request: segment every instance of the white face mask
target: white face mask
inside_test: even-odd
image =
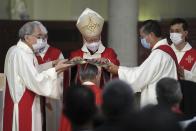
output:
[[[101,45],[101,40],[100,40],[97,42],[88,43],[85,41],[86,48],[87,47],[90,51],[94,52],[98,50],[100,43]]]
[[[180,33],[170,33],[170,38],[173,44],[174,43],[176,45],[180,44],[182,41],[182,34]]]
[[[38,41],[34,44],[32,46],[35,53],[41,53],[43,51],[47,44],[47,40],[39,39],[36,40]]]

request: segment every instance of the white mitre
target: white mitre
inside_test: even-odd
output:
[[[103,27],[104,21],[103,17],[102,17],[96,12],[88,8],[86,8],[82,13],[79,18],[78,17],[77,23],[76,25],[79,30],[83,36],[88,37],[92,37],[100,35]]]

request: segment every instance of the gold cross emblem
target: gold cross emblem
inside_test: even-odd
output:
[[[190,54],[186,59],[187,62],[188,60],[188,63],[192,63],[193,59],[194,60],[193,56],[192,58]]]
[[[95,29],[98,27],[96,26],[100,26],[98,24],[93,22],[91,17],[89,17],[89,22],[87,26],[87,29],[91,31],[91,32],[95,32]]]

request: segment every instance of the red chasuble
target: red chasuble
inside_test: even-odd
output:
[[[177,70],[179,65],[177,59],[177,58],[174,51],[173,50],[169,45],[162,45],[157,48],[158,49],[159,49],[165,52],[170,55],[175,62],[176,66],[176,68]],[[179,79],[179,75],[177,74],[178,75],[178,79]],[[177,71],[178,73],[178,70]]]
[[[101,58],[105,58],[110,60],[113,64],[118,65],[120,64],[116,54],[112,48],[105,48],[104,52],[101,53]],[[80,83],[79,79],[77,75],[78,66],[77,68],[75,68],[73,66],[71,73],[64,73],[65,75],[64,79],[65,78],[66,78],[64,82],[64,85],[67,86],[71,83],[73,82],[78,83]],[[101,71],[101,76],[99,86],[102,88],[106,82],[110,80],[111,79],[110,77],[110,73],[106,71],[106,70],[102,68]],[[71,51],[70,58],[71,59],[75,57],[79,57],[83,58],[84,52],[80,49],[72,52]],[[112,76],[112,78],[118,77],[116,76]],[[75,71],[74,73],[72,72]]]
[[[62,52],[58,49],[50,46],[46,52],[45,57],[44,55],[43,60],[40,56],[36,55],[39,65],[40,64],[41,64],[55,60],[57,60],[59,57],[61,53]]]
[[[196,61],[196,50],[192,48],[193,49],[191,49],[187,51],[186,52],[182,58],[179,64],[181,67],[189,71],[191,71],[192,68]]]

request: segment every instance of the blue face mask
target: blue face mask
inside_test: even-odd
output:
[[[145,38],[142,38],[141,41],[142,46],[145,48],[150,49],[150,45],[146,40]]]

